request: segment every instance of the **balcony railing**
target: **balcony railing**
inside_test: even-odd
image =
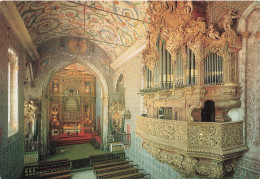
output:
[[[196,155],[205,158],[214,158],[220,160],[224,160],[230,157],[234,153],[241,152],[247,150],[247,148],[243,141],[243,121],[237,122],[226,122],[222,123],[208,122],[190,122],[171,120],[167,120],[150,118],[139,116],[137,122],[137,134],[143,138],[144,140],[156,143],[162,148],[168,149],[170,148],[174,148],[177,150],[181,150],[191,156]]]
[[[243,121],[235,122],[190,122],[171,120],[157,119],[139,116],[137,118],[137,127],[136,132],[142,139],[142,147],[150,153],[155,159],[167,164],[183,173],[187,176],[199,176],[209,178],[220,178],[227,174],[230,174],[236,167],[237,158],[241,157],[246,150],[248,149],[243,140]]]

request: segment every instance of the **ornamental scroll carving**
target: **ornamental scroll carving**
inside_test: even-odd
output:
[[[119,111],[117,112],[122,111],[125,109],[125,103],[122,101],[112,101],[110,104],[110,110],[113,111]]]
[[[228,57],[226,47],[231,45],[237,47],[239,42],[238,38],[235,32],[231,28],[232,20],[237,16],[230,11],[222,17],[222,20],[217,24],[211,24],[207,27],[205,20],[205,14],[198,12],[197,8],[194,7],[194,2],[190,1],[170,1],[166,2],[162,1],[148,1],[149,5],[148,13],[150,16],[150,21],[151,23],[148,28],[149,30],[147,37],[149,43],[143,53],[144,64],[151,70],[153,71],[156,62],[159,58],[158,50],[156,44],[159,35],[166,43],[166,48],[171,55],[173,66],[175,63],[176,55],[178,50],[181,50],[181,54],[184,60],[185,58],[185,46],[188,46],[194,53],[197,59],[205,58],[210,53],[215,53],[224,57]],[[218,25],[225,30],[222,34],[213,27]]]
[[[142,139],[142,147],[146,150],[157,160],[163,163],[166,163],[187,177],[188,176],[196,176],[211,178],[218,178],[222,177],[236,169],[237,160],[247,149],[246,145],[243,142],[243,122],[212,123],[192,122],[169,120],[157,119],[138,116],[137,119],[137,127],[136,132]]]
[[[34,126],[36,119],[36,112],[38,108],[38,107],[34,102],[33,100],[28,100],[30,101],[24,101],[24,134],[27,140],[28,139],[32,139],[34,136]]]

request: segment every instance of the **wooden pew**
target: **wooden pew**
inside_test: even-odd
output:
[[[36,178],[34,179],[43,178],[47,178],[51,179],[56,178],[61,178],[66,179],[64,178],[68,179],[66,178],[71,178],[70,170],[63,170],[59,171],[51,172],[39,174],[36,176],[32,178]]]
[[[134,166],[138,166],[136,165],[130,164],[127,164],[123,165],[119,165],[108,167],[98,169],[94,170],[94,173],[97,174],[103,173],[116,170],[124,169],[129,168],[133,168]]]
[[[32,166],[28,166],[24,167],[24,178],[32,179],[45,178],[54,178],[58,179],[61,178],[65,179],[67,178],[71,178],[70,169],[70,163],[69,159],[62,159],[64,160],[59,160],[44,162],[42,162],[37,165]],[[26,172],[27,171],[29,172]]]
[[[101,157],[113,155],[113,153],[106,153],[108,154],[104,154],[94,155],[90,155],[89,158],[92,158]]]
[[[132,173],[128,174],[115,177],[111,177],[110,179],[131,179],[136,178],[141,179],[139,178],[144,178],[145,175],[143,173],[137,172],[139,173]]]
[[[98,174],[95,176],[99,179],[107,178],[110,177],[114,177],[128,174],[135,173],[139,172],[139,169],[137,168],[130,168],[128,169],[118,170],[104,173],[100,174]]]
[[[126,158],[114,158],[113,159],[114,155],[113,153],[107,153],[109,154],[94,155],[89,157],[91,165],[97,165],[106,163],[110,163],[111,162],[124,160]]]
[[[96,170],[102,168],[114,166],[118,165],[122,165],[131,163],[132,161],[125,160],[123,161],[118,161],[102,164],[98,165],[94,165],[93,168],[93,170]]]

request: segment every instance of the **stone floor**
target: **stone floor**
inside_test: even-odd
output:
[[[260,162],[260,146],[259,146],[252,144],[247,147],[249,147],[249,151],[245,153],[245,156],[252,159],[256,160]]]
[[[56,150],[56,154],[40,162],[44,162],[54,160],[58,160],[67,158],[71,160],[74,160],[83,158],[87,158],[91,155],[95,155],[109,153],[108,151],[98,150],[93,147],[92,144],[88,143],[84,144],[69,145],[63,146],[58,146]]]
[[[88,171],[77,172],[70,174],[72,175],[72,179],[96,179],[95,175],[93,171],[94,170],[86,170]]]

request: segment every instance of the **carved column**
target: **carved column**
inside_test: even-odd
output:
[[[256,110],[257,114],[256,115],[257,124],[256,129],[257,133],[256,134],[256,138],[254,143],[258,146],[260,146],[260,96],[259,92],[260,88],[260,79],[259,75],[257,75],[256,84],[256,89],[258,90],[255,92],[259,94],[256,94],[256,96],[257,100],[256,98],[257,103],[256,108],[257,106]],[[260,72],[259,65],[260,67],[260,52],[259,54],[260,46],[260,31],[257,31],[255,35],[256,41],[256,47],[258,52],[257,55],[256,60],[257,58],[256,66],[257,66],[256,70],[256,74],[259,74]]]
[[[230,81],[230,59],[229,55],[225,55],[223,59],[223,82],[225,83],[229,83]]]
[[[101,148],[105,149],[107,147],[107,143],[108,129],[108,101],[107,97],[103,97],[101,98],[102,100],[102,116],[100,124],[101,122],[101,135],[102,139],[101,144]]]
[[[196,58],[195,56],[197,64],[197,72],[198,70],[197,75],[197,85],[199,85],[199,89],[204,83],[204,59],[200,57]]]
[[[247,72],[246,70],[248,61],[247,63],[247,45],[248,39],[250,35],[250,32],[248,31],[246,31],[242,33],[242,59],[246,60],[245,61],[245,70],[244,68],[245,74],[245,78],[244,85],[245,83],[244,96],[244,116],[245,126],[244,130],[246,131],[244,131],[245,137],[245,144],[247,144],[247,125],[248,127],[247,120],[247,94],[246,96],[247,90],[247,81],[246,83],[247,76]]]

